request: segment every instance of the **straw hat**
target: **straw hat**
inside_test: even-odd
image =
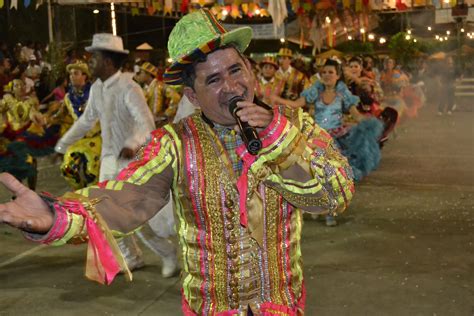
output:
[[[168,44],[169,55],[172,60],[171,66],[166,69],[164,76],[164,80],[167,84],[174,85],[182,84],[182,70],[199,58],[208,54],[220,47],[230,43],[234,43],[241,53],[248,47],[252,37],[252,31],[250,27],[243,27],[227,32],[223,27],[216,19],[208,9],[201,9],[188,14],[180,19],[173,29],[169,37]]]
[[[293,57],[293,53],[291,49],[287,48],[281,48],[278,53],[278,56],[281,57],[286,57],[284,56],[292,58]]]
[[[149,74],[154,77],[157,77],[158,73],[158,69],[152,64],[148,62],[145,62],[140,66],[140,70],[145,72]]]
[[[66,66],[66,69],[68,73],[73,69],[77,69],[81,71],[82,73],[87,75],[89,77],[91,76],[89,70],[88,65],[84,62],[79,60],[74,63],[70,64]]]
[[[275,57],[271,56],[267,56],[263,58],[263,59],[260,63],[260,67],[263,67],[263,65],[267,64],[271,65],[276,69],[280,68],[276,61]]]

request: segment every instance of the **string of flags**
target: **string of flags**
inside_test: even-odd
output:
[[[328,10],[341,11],[345,9],[349,9],[355,12],[390,10],[404,11],[411,8],[412,4],[414,7],[431,6],[437,8],[448,8],[456,6],[458,1],[462,2],[464,0],[414,0],[413,2],[410,0],[135,0],[128,2],[121,0],[117,0],[117,4],[124,5],[130,8],[131,13],[136,15],[140,14],[155,15],[168,15],[185,14],[198,8],[206,6],[211,8],[214,14],[224,20],[228,15],[235,19],[245,17],[249,18],[258,17],[266,17],[271,16],[275,19],[280,20],[284,20],[287,15],[294,14],[299,15],[310,14],[315,12]],[[0,0],[0,9],[4,8],[6,3],[9,3],[9,9],[20,9],[20,2],[24,8],[28,8],[34,2],[37,9],[48,0]],[[72,2],[76,4],[94,4],[93,0]],[[97,0],[96,3],[101,4],[112,1]],[[50,0],[53,2],[61,4],[61,0]]]

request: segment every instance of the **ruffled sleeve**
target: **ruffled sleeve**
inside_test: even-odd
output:
[[[350,109],[352,106],[356,106],[360,101],[359,97],[352,94],[348,88],[346,84],[341,81],[339,81],[336,88],[337,93],[341,96],[342,100],[342,109],[344,113],[348,113]]]
[[[318,81],[313,84],[308,88],[304,90],[301,94],[301,96],[303,96],[308,104],[314,104],[318,98],[323,88],[322,84]]]

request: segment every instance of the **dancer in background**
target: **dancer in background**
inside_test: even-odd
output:
[[[256,95],[259,99],[268,104],[271,104],[270,96],[273,95],[281,96],[283,94],[285,86],[285,81],[282,79],[275,76],[276,72],[278,69],[278,65],[276,62],[274,57],[266,56],[259,64],[261,69],[260,74],[257,78],[256,87]]]
[[[278,60],[280,67],[276,74],[277,78],[285,81],[285,89],[283,93],[283,98],[291,100],[295,100],[299,97],[301,92],[306,88],[308,84],[308,80],[303,73],[291,66],[291,63],[293,59],[293,53],[291,49],[287,48],[281,48],[278,53]]]
[[[85,49],[93,54],[89,64],[93,76],[98,78],[91,87],[90,96],[84,112],[68,131],[58,142],[55,149],[59,153],[65,153],[68,147],[83,137],[100,121],[102,147],[100,161],[100,168],[99,181],[112,180],[135,156],[137,150],[154,128],[153,117],[148,107],[142,91],[139,85],[133,81],[133,74],[123,73],[119,70],[128,53],[123,47],[123,43],[120,37],[105,33],[94,35],[92,45]],[[143,256],[134,236],[126,236],[119,241],[119,246],[131,271],[144,266]],[[166,276],[172,275],[177,270],[177,262],[173,247],[166,247],[166,253],[171,252],[163,261],[163,270]],[[161,238],[150,232],[147,236],[147,245],[151,247],[154,252],[163,254],[160,247]],[[156,237],[157,243],[152,237]]]

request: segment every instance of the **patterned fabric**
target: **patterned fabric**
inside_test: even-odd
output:
[[[31,124],[31,115],[36,112],[37,112],[36,107],[38,103],[37,99],[28,97],[24,100],[19,100],[10,94],[6,94],[2,100],[0,100],[0,113],[5,113],[6,118],[5,122],[8,124],[9,130],[13,133],[20,133]]]
[[[91,85],[88,81],[82,90],[77,90],[71,87],[65,97],[64,101],[69,113],[73,117],[74,121],[78,119],[81,116],[85,109],[87,101],[88,102]]]
[[[241,138],[235,130],[216,124],[214,124],[214,130],[219,139],[224,146],[230,159],[232,164],[233,170],[236,174],[240,175],[242,168],[242,161],[237,154],[236,149],[241,146],[243,142]]]
[[[170,107],[176,107],[180,100],[180,96],[178,92],[174,89],[164,83],[157,80],[158,79],[153,79],[149,86],[144,88],[144,92],[147,103],[153,115],[158,116],[162,115],[165,110]]]
[[[315,108],[315,120],[318,125],[327,130],[339,129],[343,125],[342,122],[343,114],[349,112],[351,106],[355,106],[360,102],[359,98],[351,94],[351,93],[345,84],[341,81],[339,81],[336,86],[336,97],[331,104],[325,104],[322,99],[321,95],[324,90],[324,86],[321,82],[317,82],[307,89],[301,94],[306,100],[307,104],[313,104]]]
[[[294,68],[290,66],[290,67],[287,71],[283,71],[281,68],[277,71],[276,76],[278,78],[285,81],[285,89],[283,93],[284,98],[292,100],[296,100],[300,95],[303,90],[308,87],[308,81],[305,75],[301,72]]]
[[[242,143],[235,151],[244,164],[240,177],[234,172],[233,159],[226,150],[235,146],[234,141],[226,139],[231,133],[205,123],[199,112],[175,125],[154,131],[148,143],[140,152],[138,159],[121,172],[117,180],[104,182],[93,188],[82,189],[79,193],[91,199],[102,197],[101,202],[96,205],[96,210],[117,235],[134,230],[166,204],[170,186],[176,207],[177,227],[183,260],[183,310],[186,315],[247,315],[249,307],[253,314],[272,315],[302,315],[305,297],[300,245],[302,222],[301,211],[339,213],[345,209],[352,197],[354,189],[347,162],[333,146],[332,138],[301,110],[291,112],[292,122],[276,111],[273,121],[260,135],[264,147],[258,156],[249,155]],[[71,226],[56,243],[63,243],[76,233],[83,233],[80,217],[73,217]],[[220,140],[219,134],[224,134],[225,145]],[[248,220],[243,222],[242,211]]]
[[[268,81],[264,79],[261,75],[257,80],[256,87],[256,93],[257,97],[267,104],[271,104],[270,95],[282,96],[285,86],[285,81],[281,79],[274,77]]]
[[[336,84],[336,96],[331,104],[324,104],[321,94],[324,90],[323,84],[318,82],[302,93],[305,98],[307,103],[314,104],[315,110],[315,119],[317,123],[328,131],[335,140],[340,150],[349,160],[355,180],[358,181],[375,169],[376,169],[380,161],[381,157],[379,142],[383,129],[382,122],[374,118],[364,120],[356,125],[343,125],[343,114],[348,113],[351,107],[356,105],[360,102],[359,97],[352,95],[346,85],[341,81]]]
[[[170,33],[168,44],[168,51],[173,62],[166,70],[163,76],[164,82],[170,85],[183,85],[182,70],[197,60],[204,57],[211,52],[224,45],[231,43],[235,44],[240,52],[244,52],[251,40],[252,36],[252,29],[249,27],[240,27],[228,32],[223,27],[212,13],[207,9],[199,9],[181,18]]]
[[[136,150],[154,128],[154,122],[140,86],[132,80],[132,74],[117,72],[103,82],[98,78],[91,87],[89,102],[84,112],[62,138],[58,142],[55,148],[56,152],[64,153],[68,147],[80,139],[100,121],[102,142],[100,180],[111,179],[117,175],[118,171],[125,167],[128,161],[118,158],[121,151],[125,146]]]

